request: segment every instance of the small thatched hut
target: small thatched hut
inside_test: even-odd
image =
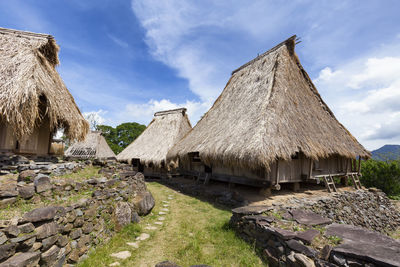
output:
[[[91,131],[86,137],[84,141],[78,142],[71,145],[65,152],[64,156],[74,159],[116,159],[116,154],[112,151],[104,137],[102,135],[100,131]]]
[[[354,162],[357,157],[368,158],[370,154],[350,133],[343,125],[339,123],[332,112],[322,99],[308,75],[300,63],[295,51],[295,35],[287,40],[235,70],[223,91],[211,108],[188,134],[170,150],[167,156],[168,160],[179,161],[180,170],[188,175],[198,176],[218,180],[257,186],[274,186],[279,189],[279,183],[298,182],[324,175],[346,174],[355,168]]]
[[[81,114],[72,96],[69,92],[55,68],[59,64],[58,53],[59,48],[53,37],[49,35],[32,33],[0,28],[0,152],[7,152],[37,155],[45,155],[49,153],[52,136],[58,128],[63,128],[66,135],[71,139],[83,140],[90,127]]]
[[[167,171],[169,166],[166,166],[166,156],[169,149],[175,144],[192,128],[186,112],[186,108],[180,108],[178,109],[156,112],[153,119],[142,134],[120,153],[117,156],[117,160],[129,162],[146,176],[162,177]]]

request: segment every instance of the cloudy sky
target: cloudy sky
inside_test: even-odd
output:
[[[149,123],[155,111],[183,106],[187,107],[193,125],[204,114],[221,92],[229,78],[231,71],[289,37],[295,34],[303,41],[296,46],[296,52],[323,97],[340,121],[369,149],[375,149],[385,144],[400,144],[400,1],[393,0],[359,1],[303,1],[229,1],[121,0],[0,0],[0,27],[4,27],[53,34],[61,48],[59,71],[81,110],[86,113],[93,112],[105,124],[116,126],[122,122],[135,121],[145,124]]]

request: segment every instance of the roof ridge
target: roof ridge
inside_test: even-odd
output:
[[[159,111],[154,113],[154,116],[160,116],[170,114],[182,112],[184,113],[188,110],[185,108],[179,108],[175,109],[172,109],[163,111]]]
[[[53,36],[48,34],[38,33],[26,31],[12,29],[4,28],[0,27],[0,33],[5,34],[3,33],[10,34],[19,35],[25,37],[46,38],[44,39],[54,39],[54,37]]]
[[[295,40],[297,36],[295,35],[294,35],[282,42],[270,49],[263,53],[264,54],[259,55],[255,58],[244,64],[238,68],[233,71],[232,71],[231,75],[250,65],[256,61],[262,58],[268,54],[276,50],[283,45],[289,43],[287,42]]]

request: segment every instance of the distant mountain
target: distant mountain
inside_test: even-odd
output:
[[[400,159],[400,145],[385,145],[380,148],[371,152],[372,154],[372,158],[378,160],[385,160],[383,161],[389,160],[393,160]]]

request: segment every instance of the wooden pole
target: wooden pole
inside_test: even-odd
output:
[[[309,173],[308,178],[309,179],[311,179],[312,175],[313,161],[310,157]]]
[[[362,173],[361,172],[361,162],[362,158],[363,157],[359,156],[358,167],[358,174]]]

